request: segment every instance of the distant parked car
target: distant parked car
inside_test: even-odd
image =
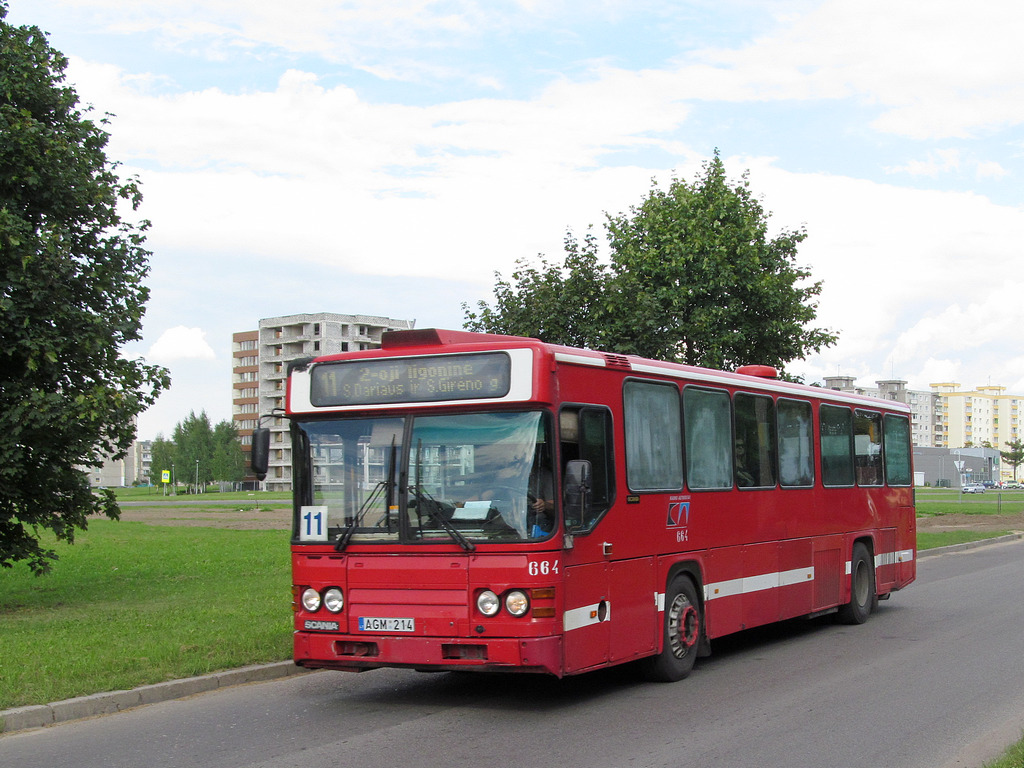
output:
[[[980,484],[969,484],[962,487],[963,493],[985,493],[985,487]]]

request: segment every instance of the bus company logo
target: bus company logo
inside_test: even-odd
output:
[[[688,526],[690,507],[690,501],[683,502],[670,502],[668,507],[667,528],[684,528]]]
[[[304,620],[304,630],[320,630],[337,631],[340,627],[339,622],[334,621],[312,620]]]

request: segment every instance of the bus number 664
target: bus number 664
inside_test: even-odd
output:
[[[549,561],[545,560],[543,561],[531,561],[528,565],[528,574],[534,576],[538,575],[559,574],[559,560]]]

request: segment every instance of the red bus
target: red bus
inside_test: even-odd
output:
[[[358,671],[382,667],[535,672],[566,676],[637,660],[651,679],[681,680],[717,637],[781,620],[835,613],[849,623],[864,623],[877,603],[916,578],[915,518],[909,409],[904,404],[779,381],[773,368],[751,365],[732,373],[553,345],[526,338],[429,329],[385,333],[382,348],[293,362],[288,375],[286,418],[290,420],[294,499],[293,554],[294,661],[302,667]],[[267,430],[254,437],[254,469],[266,472]]]

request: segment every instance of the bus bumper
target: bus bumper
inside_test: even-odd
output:
[[[439,671],[472,670],[546,673],[562,677],[562,638],[557,636],[532,638],[457,638],[340,635],[331,633],[294,632],[294,661],[299,666],[312,669],[321,668],[348,671],[361,671],[384,667],[400,667]]]

